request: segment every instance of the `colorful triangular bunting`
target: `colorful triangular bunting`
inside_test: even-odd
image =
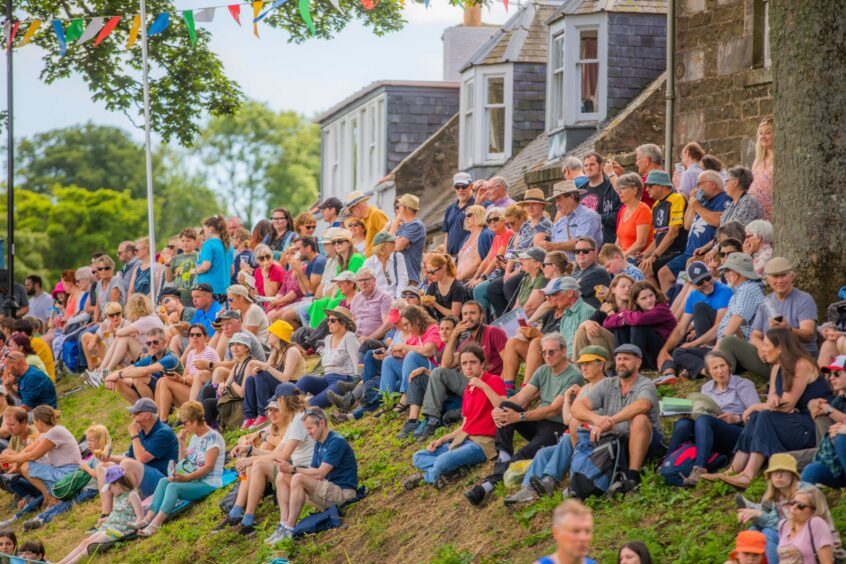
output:
[[[96,38],[94,44],[96,46],[100,44],[116,27],[122,18],[122,16],[112,16],[109,20],[99,33]]]
[[[187,27],[190,39],[191,39],[192,45],[196,45],[197,38],[196,34],[195,27],[194,15],[192,10],[185,10],[182,14]]]
[[[54,19],[56,20],[52,20],[52,24],[58,43],[61,56],[65,56],[66,52],[66,42],[64,30],[61,20]]]
[[[81,36],[77,41],[78,45],[84,43],[96,37],[104,26],[105,21],[105,17],[96,17],[98,18],[93,18],[85,29]]]
[[[24,46],[29,43],[34,35],[42,25],[42,20],[36,20],[31,23],[26,32],[24,36],[20,46]]]
[[[153,23],[150,27],[147,33],[148,36],[153,36],[161,33],[166,30],[169,25],[169,15],[166,11],[158,15]]]

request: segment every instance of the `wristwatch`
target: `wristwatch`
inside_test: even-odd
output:
[[[138,436],[140,435],[131,435],[130,439],[132,440],[130,441],[141,438]]]
[[[123,373],[121,369],[117,374],[118,379],[123,379]]]
[[[524,422],[526,421],[526,417],[525,412],[521,412],[519,415],[519,418],[520,422]]]
[[[292,466],[292,470],[291,473],[292,475],[297,473],[296,472],[297,468],[294,466]]]

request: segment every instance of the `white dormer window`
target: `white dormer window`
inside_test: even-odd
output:
[[[480,165],[496,165],[504,163],[511,155],[513,98],[512,87],[512,67],[508,65],[490,65],[468,69],[462,82],[459,161],[464,168]]]
[[[578,58],[575,65],[578,82],[578,107],[577,111],[580,119],[596,119],[599,112],[598,79],[600,65],[598,55],[598,32],[596,28],[579,30]]]
[[[552,40],[551,75],[550,114],[550,118],[549,122],[553,128],[559,128],[564,126],[564,95],[565,71],[564,52],[565,38],[563,33],[556,35]]]

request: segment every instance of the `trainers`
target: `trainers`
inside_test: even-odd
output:
[[[336,425],[350,421],[355,419],[352,415],[348,413],[340,413],[332,412],[329,416],[332,423]]]
[[[404,490],[411,490],[415,489],[420,486],[424,483],[423,474],[417,473],[407,478],[404,482]]]
[[[658,376],[652,379],[653,383],[657,386],[664,385],[672,385],[676,383],[678,379],[676,375],[669,373]]]
[[[240,524],[240,517],[232,518],[227,516],[216,526],[212,529],[211,533],[216,534],[221,532],[231,527],[234,527]]]
[[[707,473],[707,469],[698,466],[694,466],[689,475],[683,478],[683,485],[691,487],[695,486],[701,478],[702,474]]]
[[[405,424],[400,432],[397,436],[397,438],[402,439],[406,438],[413,433],[416,429],[418,425],[418,421],[414,420],[407,420]]]
[[[424,423],[424,425],[417,428],[412,436],[418,441],[424,441],[431,437],[441,425],[441,423],[439,419],[430,416]]]
[[[337,382],[336,386],[341,395],[349,393],[353,391],[358,385],[361,380],[361,377],[356,377],[351,381],[347,382],[341,381],[342,382]]]
[[[554,493],[558,486],[558,482],[550,476],[544,476],[541,478],[533,475],[530,479],[530,485],[539,496],[552,496]]]
[[[31,531],[43,527],[45,523],[42,518],[36,517],[26,521],[23,526],[23,531]]]
[[[255,419],[252,424],[249,428],[252,429],[256,429],[267,423],[268,419],[265,415],[261,415]]]
[[[254,526],[250,525],[244,525],[239,523],[235,529],[238,534],[245,537],[250,537],[256,534],[256,530]]]
[[[477,485],[464,492],[465,498],[474,506],[479,507],[483,505],[489,497],[493,494],[493,490],[487,493],[481,485]]]
[[[271,536],[265,539],[264,543],[269,546],[273,546],[282,541],[289,538],[293,538],[293,530],[289,528],[284,524],[280,524]]]
[[[1,521],[0,522],[0,529],[6,529],[10,526],[16,521],[16,517],[14,517]]]
[[[505,497],[504,502],[504,506],[509,507],[524,503],[528,503],[536,501],[539,499],[539,495],[531,489],[523,487],[519,491],[512,495]]]
[[[332,405],[343,411],[349,411],[352,407],[354,400],[351,393],[345,393],[342,395],[330,390],[327,393],[327,398]]]
[[[253,418],[249,418],[251,419],[245,419],[240,428],[242,430],[247,430],[255,423],[255,419]]]
[[[444,424],[447,425],[459,422],[463,420],[463,416],[460,408],[449,410],[450,411],[445,412],[442,419]]]

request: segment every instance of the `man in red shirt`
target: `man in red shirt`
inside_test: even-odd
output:
[[[505,395],[505,386],[500,377],[485,371],[486,354],[479,345],[472,343],[463,348],[459,356],[461,370],[468,383],[462,402],[463,425],[451,433],[430,442],[426,449],[416,452],[413,458],[413,465],[424,472],[412,475],[405,482],[405,489],[414,489],[424,482],[434,484],[437,489],[442,488],[462,468],[480,464],[496,456],[495,438],[496,432],[496,425],[492,417],[493,405],[485,392],[485,387],[500,395]]]

